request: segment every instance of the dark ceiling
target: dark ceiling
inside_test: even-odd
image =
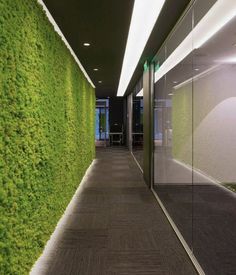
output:
[[[91,1],[87,0],[44,0],[44,2],[66,38],[96,87],[96,93],[97,97],[115,96],[117,92],[125,49],[133,7],[134,0],[95,0]],[[166,0],[165,4],[144,51],[134,75],[129,86],[130,91],[142,75],[144,61],[153,57],[175,24],[190,1],[191,0]],[[92,45],[88,47],[82,46],[84,42],[88,42]],[[93,68],[98,68],[98,71],[94,71]],[[102,83],[98,83],[101,79]]]

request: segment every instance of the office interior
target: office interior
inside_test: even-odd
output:
[[[14,4],[11,0],[4,3],[0,1],[0,24],[4,27],[0,32],[0,67],[2,74],[0,81],[1,124],[0,151],[1,155],[0,218],[3,222],[0,228],[0,273],[9,274],[78,274],[80,269],[87,274],[204,274],[208,275],[236,274],[236,82],[236,0],[153,0],[145,4],[140,0],[118,1],[114,3],[104,0],[99,4],[92,1],[95,8],[91,10],[88,1],[82,1],[26,0]],[[136,19],[139,23],[134,44],[128,47],[132,37],[132,23],[139,5],[143,10]],[[141,48],[142,32],[149,24],[153,24]],[[131,64],[137,48],[141,47],[135,64]],[[156,206],[159,210],[158,215],[152,211]],[[144,7],[149,11],[144,17]],[[75,39],[78,31],[81,36]],[[127,61],[129,54],[133,57]]]

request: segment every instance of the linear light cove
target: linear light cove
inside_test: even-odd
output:
[[[143,87],[136,96],[139,97],[143,97]]]
[[[209,11],[195,27],[182,42],[166,60],[155,74],[155,83],[159,80],[167,73],[188,56],[193,50],[201,47],[212,37],[219,31],[232,19],[236,16],[236,0],[218,0]]]
[[[165,2],[165,0],[150,0],[146,1],[142,0],[135,0],[133,10],[129,31],[123,63],[122,68],[117,95],[118,96],[123,96],[127,88],[135,70],[148,40]]]

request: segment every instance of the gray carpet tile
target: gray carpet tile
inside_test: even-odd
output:
[[[192,186],[180,185],[165,185],[157,186],[156,190],[165,207],[177,226],[190,247],[192,247],[195,255],[206,274],[213,275],[236,275],[236,221],[235,217],[236,211],[236,198],[235,194],[215,184],[209,185],[196,185]]]
[[[42,268],[42,274],[58,275],[62,274],[97,275],[166,275],[188,275],[197,274],[188,257],[151,192],[144,183],[142,175],[129,152],[123,148],[98,148],[95,163],[89,175],[87,175],[85,184],[67,221],[60,237],[52,251],[50,258],[45,259],[45,264]]]

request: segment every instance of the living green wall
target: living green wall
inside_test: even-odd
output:
[[[186,85],[186,86],[182,88],[175,93],[172,98],[172,105],[173,103],[172,112],[172,119],[173,135],[173,139],[172,154],[174,158],[179,160],[187,164],[192,165],[192,95],[191,91],[190,86]]]
[[[32,266],[42,252],[44,247],[80,182],[86,170],[94,157],[94,137],[95,99],[94,90],[88,82],[59,36],[52,27],[37,0],[0,0],[0,178],[0,274],[28,274]]]

